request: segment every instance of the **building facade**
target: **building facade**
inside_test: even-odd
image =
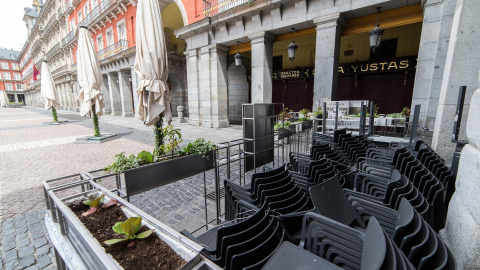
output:
[[[20,63],[18,57],[20,52],[3,48],[0,48],[0,90],[5,92],[1,94],[4,98],[6,93],[7,100],[5,102],[25,103],[25,96],[20,92],[24,89],[24,85],[22,81],[22,74],[20,68]]]
[[[80,107],[77,97],[80,90],[76,77],[76,70],[77,30],[78,26],[85,26],[90,30],[104,77],[102,89],[106,105],[104,113],[126,117],[135,117],[137,98],[136,90],[139,82],[139,78],[133,68],[135,57],[135,29],[136,1],[122,0],[50,0],[40,4],[40,7],[26,8],[24,20],[29,31],[28,40],[21,55],[24,65],[24,73],[28,78],[25,92],[27,105],[34,106],[43,106],[43,100],[40,94],[40,79],[34,82],[30,81],[31,75],[30,69],[34,64],[40,72],[42,60],[46,60],[51,71],[56,87],[57,94],[61,108],[67,110],[78,111]],[[171,3],[163,2],[161,6],[169,54],[169,81],[172,86],[173,99],[173,106],[186,106],[186,83],[185,60],[183,53],[185,42],[175,37],[172,31],[184,25],[178,8],[172,0]]]

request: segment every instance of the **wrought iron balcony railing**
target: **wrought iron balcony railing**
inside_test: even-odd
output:
[[[44,34],[48,33],[48,32],[57,20],[57,16],[55,12],[48,22],[44,28],[43,32]]]
[[[97,56],[99,60],[112,56],[119,53],[120,52],[125,50],[128,49],[128,40],[121,40],[97,52]]]
[[[54,55],[61,47],[61,42],[59,42],[49,50],[46,55],[47,59],[51,59],[49,58]]]
[[[87,26],[93,21],[101,14],[106,10],[114,3],[115,3],[115,0],[103,0],[88,14],[84,17],[84,19],[78,24],[81,26]]]
[[[254,2],[256,0],[203,0],[203,12],[204,18],[213,16],[228,10]]]
[[[63,65],[65,66],[62,66],[56,69],[52,72],[52,76],[57,74],[63,71],[67,70],[67,65]]]

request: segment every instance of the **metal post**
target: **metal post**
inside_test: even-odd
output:
[[[375,114],[374,108],[374,104],[372,100],[370,103],[370,110],[369,127],[369,131],[370,135],[374,135],[374,112]]]
[[[322,127],[322,133],[325,134],[326,132],[326,117],[327,113],[326,106],[326,102],[324,102],[323,105],[323,112]]]
[[[363,136],[364,134],[364,121],[365,115],[364,113],[365,109],[365,105],[363,101],[361,103],[360,123],[359,124],[359,136]]]
[[[230,159],[230,143],[227,143],[227,178],[230,179],[231,179],[230,164],[231,160]]]
[[[204,171],[203,175],[204,185],[204,197],[205,213],[205,229],[208,230],[208,215],[207,198],[206,181],[206,176]]]
[[[454,125],[453,127],[452,142],[454,142],[458,141],[459,134],[460,132],[460,128],[463,112],[464,102],[465,100],[466,86],[461,86],[459,90],[459,92],[456,110]]]
[[[414,110],[414,118],[413,118],[411,130],[409,143],[412,144],[414,139],[416,136],[417,129],[418,125],[420,110],[421,106],[420,104],[416,104]]]
[[[216,205],[216,221],[217,225],[220,224],[220,220],[219,218],[221,213],[220,198],[220,188],[219,183],[220,179],[219,174],[219,164],[216,158],[216,154],[215,156],[215,179],[215,187]]]
[[[337,130],[338,122],[339,107],[339,103],[337,102],[336,101],[335,116],[335,123],[334,130]]]

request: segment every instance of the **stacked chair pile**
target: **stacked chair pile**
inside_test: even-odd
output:
[[[411,149],[399,143],[377,145],[364,136],[356,137],[343,131],[335,131],[333,138],[315,133],[309,155],[290,153],[289,163],[277,168],[264,168],[263,172],[253,174],[249,186],[241,186],[229,180],[224,180],[225,192],[225,216],[226,222],[196,237],[183,230],[182,233],[203,246],[202,254],[224,269],[402,269],[456,269],[455,259],[449,249],[436,233],[445,226],[447,206],[454,191],[455,176],[442,159],[422,141],[415,141]]]

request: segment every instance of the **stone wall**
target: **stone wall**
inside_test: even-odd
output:
[[[451,249],[457,261],[458,269],[480,269],[480,197],[477,195],[480,194],[480,88],[474,93],[470,102],[469,117],[467,121],[466,132],[469,144],[465,146],[461,154],[458,173],[456,183],[456,191],[453,196],[449,206],[446,227],[441,233],[444,238]]]
[[[248,93],[249,87],[246,73],[246,69],[243,65],[237,67],[233,62],[228,69],[228,119],[230,123],[241,123],[242,115],[242,103],[248,103]]]

